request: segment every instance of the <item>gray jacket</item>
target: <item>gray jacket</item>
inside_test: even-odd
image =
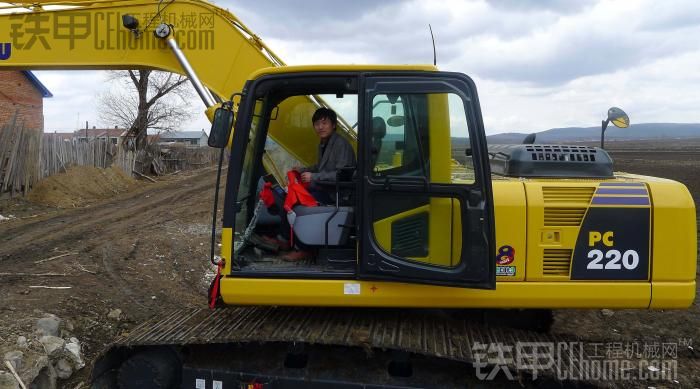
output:
[[[303,169],[304,172],[312,172],[312,181],[335,181],[337,170],[344,167],[356,165],[356,158],[353,148],[347,140],[334,131],[325,146],[325,152],[323,149],[323,144],[319,144],[318,149],[319,162],[316,164]]]

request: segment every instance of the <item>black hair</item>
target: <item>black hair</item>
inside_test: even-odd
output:
[[[334,127],[337,125],[337,114],[331,109],[324,107],[320,107],[322,108],[317,109],[313,115],[312,118],[312,123],[314,123],[318,120],[323,119],[329,119],[332,123]]]

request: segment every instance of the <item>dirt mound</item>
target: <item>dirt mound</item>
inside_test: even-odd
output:
[[[82,166],[70,167],[66,172],[48,177],[40,181],[28,195],[30,202],[62,208],[71,208],[81,206],[99,200],[109,198],[117,194],[134,189],[137,185],[137,181],[127,176],[123,171],[116,167],[105,169]]]

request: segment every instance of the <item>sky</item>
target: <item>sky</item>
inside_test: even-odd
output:
[[[432,25],[436,43],[437,65],[442,70],[465,73],[476,81],[487,133],[543,131],[550,128],[599,126],[609,107],[618,106],[627,112],[632,123],[667,122],[700,123],[700,46],[696,43],[700,32],[700,2],[695,0],[661,1],[611,1],[519,0],[465,1],[358,0],[354,1],[218,0],[216,4],[233,12],[288,64],[355,63],[402,64],[433,63],[433,52],[428,25]],[[102,72],[73,72],[41,71],[35,73],[55,96],[45,100],[45,119],[47,130],[68,131],[88,121],[100,126],[96,109],[96,98],[106,86]],[[183,131],[209,127],[202,113],[183,125]],[[196,98],[193,103],[203,107]]]

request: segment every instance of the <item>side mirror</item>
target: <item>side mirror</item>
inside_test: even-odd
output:
[[[616,127],[621,128],[625,128],[629,127],[630,122],[627,114],[621,109],[616,107],[613,107],[608,110],[608,120],[613,123]]]
[[[609,123],[612,122],[616,127],[621,128],[629,128],[630,122],[628,115],[621,109],[617,107],[611,107],[608,111],[607,115],[607,119],[601,122],[601,145],[600,147],[604,149],[604,135]]]
[[[223,148],[227,146],[233,123],[234,117],[233,111],[229,109],[221,107],[216,109],[214,116],[214,118],[208,140],[208,146],[216,148]]]

